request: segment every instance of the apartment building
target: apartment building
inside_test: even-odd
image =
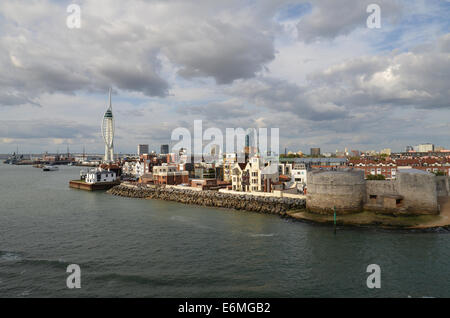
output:
[[[189,184],[189,176],[187,171],[178,171],[177,166],[173,165],[164,165],[160,166],[153,166],[153,180],[154,184],[165,185]]]

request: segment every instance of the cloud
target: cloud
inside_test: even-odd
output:
[[[316,122],[323,121],[342,120],[348,118],[358,118],[371,111],[383,111],[389,108],[411,107],[428,109],[443,108],[450,108],[450,93],[447,80],[450,76],[450,52],[449,47],[450,33],[424,47],[419,47],[408,52],[401,53],[394,51],[387,55],[358,57],[334,65],[324,70],[315,72],[307,76],[307,84],[299,85],[280,79],[261,77],[245,81],[240,81],[226,90],[230,95],[242,97],[244,102],[263,107],[269,110],[289,113],[300,118],[311,120]]]
[[[98,129],[89,125],[84,125],[69,121],[53,120],[50,118],[46,119],[24,120],[0,120],[0,138],[15,139],[37,139],[44,138],[63,139],[72,138],[76,139],[89,138],[96,138],[100,133]]]
[[[446,11],[441,2],[429,3],[380,0],[382,30],[366,30],[367,5],[374,1],[239,0],[217,1],[204,0],[142,1],[80,0],[82,29],[66,28],[66,6],[70,3],[50,0],[16,1],[0,1],[0,107],[0,129],[0,140],[14,140],[30,148],[49,149],[56,142],[74,141],[80,148],[85,143],[101,153],[100,121],[107,103],[107,88],[114,87],[113,106],[116,122],[116,146],[118,151],[134,151],[137,143],[161,144],[169,142],[171,131],[178,126],[191,128],[194,119],[203,119],[205,129],[209,127],[278,127],[283,142],[290,147],[322,146],[330,149],[340,146],[371,147],[423,142],[449,143],[443,132],[448,128],[450,44]]]
[[[188,107],[178,108],[178,113],[186,115],[192,115],[195,119],[195,117],[215,122],[233,118],[248,117],[256,114],[256,112],[248,108],[244,108],[240,100],[232,99],[219,102],[214,102],[199,106],[192,106]]]
[[[274,38],[278,25],[271,20],[276,11],[274,4],[269,1],[261,1],[256,8],[251,2],[231,1],[224,3],[205,1],[188,2],[184,1],[143,1],[135,0],[126,2],[97,0],[80,2],[82,25],[81,29],[70,29],[66,27],[67,14],[65,5],[47,0],[35,1],[1,1],[0,6],[0,70],[0,94],[26,93],[29,100],[0,100],[1,105],[16,105],[39,99],[44,93],[60,93],[73,94],[78,91],[103,92],[112,85],[122,90],[141,93],[147,96],[165,97],[169,94],[170,84],[162,73],[161,62],[165,58],[184,78],[210,77],[220,84],[230,83],[237,79],[252,78],[269,62],[275,58]]]
[[[237,79],[253,78],[256,73],[262,70],[263,65],[274,59],[275,53],[273,42],[273,36],[256,27],[242,26],[207,19],[200,22],[192,21],[188,25],[182,24],[171,27],[171,34],[183,34],[184,40],[178,38],[170,40],[162,51],[171,61],[180,66],[179,72],[181,76],[189,78],[196,77],[213,77],[218,84],[228,84]]]
[[[395,107],[409,106],[428,109],[439,108],[450,108],[450,95],[448,87],[448,78],[450,78],[450,52],[449,48],[450,34],[446,34],[438,39],[435,43],[430,43],[403,53],[393,52],[388,55],[362,57],[346,61],[322,71],[311,74],[308,78],[311,89],[321,93],[325,97],[340,105],[344,105],[348,108],[354,109],[361,107],[380,105],[387,105]]]
[[[344,118],[349,115],[344,107],[337,105],[331,100],[325,100],[314,94],[306,87],[302,87],[296,84],[291,83],[281,79],[267,78],[258,78],[256,79],[237,83],[227,90],[232,96],[239,96],[252,104],[269,109],[284,112],[288,112],[295,116],[315,121],[324,121],[336,118]]]

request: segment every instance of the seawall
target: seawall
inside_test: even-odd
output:
[[[285,215],[287,211],[295,209],[304,209],[306,203],[304,199],[290,198],[262,197],[253,196],[244,194],[240,195],[223,193],[216,191],[197,191],[186,189],[179,189],[159,187],[152,187],[129,185],[122,184],[114,187],[107,191],[109,193],[113,195],[134,198],[156,199],[161,200],[172,201],[187,204],[192,204],[212,207],[225,208],[280,215]]]

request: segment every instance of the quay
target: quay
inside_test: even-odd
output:
[[[71,180],[69,183],[69,187],[71,188],[89,191],[104,190],[108,190],[115,186],[119,185],[120,181],[105,182],[97,183],[88,183],[83,180]]]
[[[271,214],[286,215],[287,211],[305,208],[306,200],[302,198],[276,197],[260,196],[250,195],[244,192],[240,194],[228,193],[209,190],[198,191],[189,189],[183,189],[172,187],[150,185],[142,186],[123,183],[107,191],[107,193],[117,196],[146,199],[153,199],[178,202],[180,203],[239,210]]]

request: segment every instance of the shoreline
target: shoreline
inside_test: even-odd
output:
[[[292,221],[332,227],[334,223],[332,215],[324,215],[308,212],[306,208],[306,200],[300,199],[269,197],[258,197],[244,194],[240,195],[223,193],[215,191],[196,191],[188,189],[179,189],[151,186],[140,186],[125,184],[120,184],[105,192],[113,195],[131,198],[152,199],[217,208],[222,208],[267,214],[274,214]],[[340,227],[369,229],[377,229],[389,231],[401,231],[413,233],[450,233],[450,197],[440,197],[441,213],[436,216],[394,216],[379,214],[370,211],[366,211],[337,217],[336,225]]]
[[[288,211],[302,209],[306,206],[306,199],[267,197],[258,197],[244,194],[240,195],[224,193],[216,191],[198,191],[187,189],[179,189],[154,186],[138,186],[125,184],[121,184],[110,189],[107,193],[118,196],[133,198],[150,199],[155,199],[174,202],[219,208],[223,208],[278,215],[284,216]]]
[[[375,220],[367,222],[358,222],[350,221],[347,219],[342,220],[342,216],[338,216],[336,222],[337,228],[368,229],[372,229],[381,230],[389,232],[425,233],[450,233],[450,225],[431,225],[422,224],[417,226],[403,225],[395,225],[389,222],[385,223]],[[288,213],[288,218],[296,222],[300,222],[320,226],[326,226],[330,228],[334,226],[333,217],[328,216],[328,217],[306,212],[308,211],[294,211]],[[365,213],[373,215],[374,217],[378,216],[375,213],[368,211],[352,214],[353,218]],[[399,217],[388,216],[392,222]],[[313,217],[298,216],[299,213],[310,216],[312,215]],[[412,220],[407,220],[412,222],[415,217],[403,217],[406,218],[412,218]]]

